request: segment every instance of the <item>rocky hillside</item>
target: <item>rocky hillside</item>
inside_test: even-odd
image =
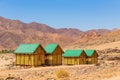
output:
[[[98,46],[100,48],[104,47],[105,50],[105,46],[107,48],[112,48],[119,47],[120,49],[119,45],[120,37],[120,30],[118,29],[116,30],[114,30],[110,32],[108,30],[107,34],[101,35],[101,32],[99,36],[98,33],[96,38],[96,34],[91,34],[93,35],[89,34],[84,34],[87,36],[86,39],[84,35],[85,40],[84,38],[83,40],[85,41],[81,42],[81,40],[79,40],[74,43],[68,46],[71,46],[71,48],[88,48],[86,47],[91,48],[95,47],[94,48],[96,47],[98,50]],[[73,46],[74,45],[76,46]]]
[[[39,43],[43,45],[44,46],[49,43],[56,43],[60,44],[64,49],[67,46],[76,46],[76,44],[83,43],[87,43],[92,40],[94,40],[98,38],[102,38],[102,36],[111,32],[110,30],[101,29],[95,30],[91,30],[84,32],[77,29],[69,28],[69,29],[67,28],[55,29],[45,24],[41,24],[36,22],[26,23],[22,22],[18,20],[14,20],[8,19],[1,17],[0,18],[0,49],[15,49],[19,44],[24,43]]]

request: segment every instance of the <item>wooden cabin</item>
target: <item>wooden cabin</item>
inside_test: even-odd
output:
[[[96,64],[98,61],[98,55],[96,51],[94,50],[85,50],[86,56],[87,54],[86,60],[86,64]]]
[[[44,48],[46,52],[45,61],[46,65],[62,65],[62,54],[64,53],[61,47],[57,44],[49,44]]]
[[[74,65],[85,64],[86,62],[86,55],[84,51],[85,50],[66,50],[64,54],[63,53],[64,60],[64,64],[67,65]]]
[[[45,52],[43,48],[40,44],[20,44],[18,48],[14,51],[14,54],[16,54],[16,65],[31,66],[38,66],[44,64],[45,64],[44,57],[45,59]]]

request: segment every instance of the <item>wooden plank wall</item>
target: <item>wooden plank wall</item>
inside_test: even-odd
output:
[[[19,54],[17,54],[16,57],[16,63],[17,65],[21,64],[21,59]]]
[[[41,49],[43,48],[39,47],[34,54],[30,55],[31,54],[16,54],[16,64],[19,65],[27,65],[36,66],[40,65],[45,64],[45,58],[44,60],[45,54],[45,52]],[[89,64],[96,64],[98,61],[97,55],[95,53],[92,57],[86,58],[86,55],[82,53],[83,54],[79,57],[64,57],[64,62],[63,60],[64,64],[67,64],[77,65],[82,64],[86,64],[86,62],[87,60]],[[52,55],[47,55],[48,61],[49,59],[48,63],[51,65],[61,65],[62,63],[62,52],[60,48],[57,48]]]
[[[84,52],[83,52],[80,57],[64,57],[64,64],[69,64],[74,65],[85,64],[86,62],[86,56]]]
[[[62,53],[63,53],[60,47],[58,46],[52,54],[48,54],[47,57],[49,66],[50,65],[62,65]]]
[[[29,56],[28,54],[27,54],[24,55],[25,61],[25,65],[30,65],[28,64]]]
[[[52,55],[47,55],[48,60],[48,64],[51,65],[52,65],[52,61],[53,57]]]
[[[52,56],[53,56],[53,60],[51,61],[53,61],[53,65],[62,65],[62,56],[63,52],[61,48],[60,47],[59,45],[54,52]]]

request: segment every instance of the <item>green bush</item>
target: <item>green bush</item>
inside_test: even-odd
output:
[[[10,50],[4,49],[6,50],[1,50],[0,53],[13,53],[14,51],[15,50]]]

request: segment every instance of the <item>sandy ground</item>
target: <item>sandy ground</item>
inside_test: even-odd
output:
[[[13,54],[0,54],[0,80],[4,80],[9,77],[13,77],[17,79],[11,79],[14,80],[20,80],[20,77],[23,80],[120,80],[120,59],[116,60],[110,60],[109,58],[115,57],[119,57],[120,55],[120,53],[117,53],[111,52],[106,54],[103,54],[103,53],[99,55],[99,63],[96,65],[72,65],[74,66],[69,65],[53,66],[48,66],[42,67],[44,66],[36,67],[30,67],[16,66],[14,65],[15,61],[15,55]],[[120,41],[116,42],[110,43],[108,43],[97,46],[91,46],[89,47],[95,49],[99,50],[102,50],[107,48],[111,48],[113,49],[115,48],[120,49]],[[57,71],[59,70],[62,69],[68,72],[69,73],[69,77],[65,78],[58,78],[56,74]],[[100,59],[101,56],[104,59]]]
[[[43,66],[37,67],[27,67],[17,66],[13,65],[15,61],[15,55],[11,54],[0,54],[0,80],[4,80],[8,77],[13,77],[17,79],[11,79],[14,80],[20,80],[20,77],[23,80],[120,80],[120,60],[110,61],[99,61],[99,65],[69,65],[53,66],[49,66],[41,67]],[[57,71],[59,70],[62,69],[68,72],[69,73],[69,77],[65,78],[58,78],[56,74]]]
[[[65,80],[111,80],[109,79],[113,80],[112,79],[114,80],[114,78],[117,80],[119,80],[120,76],[119,77],[120,71],[120,66],[118,67],[100,67],[92,65],[79,65],[77,66],[60,66],[48,67],[44,67],[30,68],[26,69],[6,70],[1,70],[0,73],[1,74],[0,77],[3,78],[4,78],[10,75],[10,76],[19,77],[23,79],[24,80],[48,80],[50,78],[54,80],[62,80],[64,79],[57,78],[55,72],[59,69],[63,69],[69,72],[70,76],[70,77]]]
[[[117,77],[113,77],[108,79],[102,79],[105,80],[120,80],[120,76],[115,76]]]

